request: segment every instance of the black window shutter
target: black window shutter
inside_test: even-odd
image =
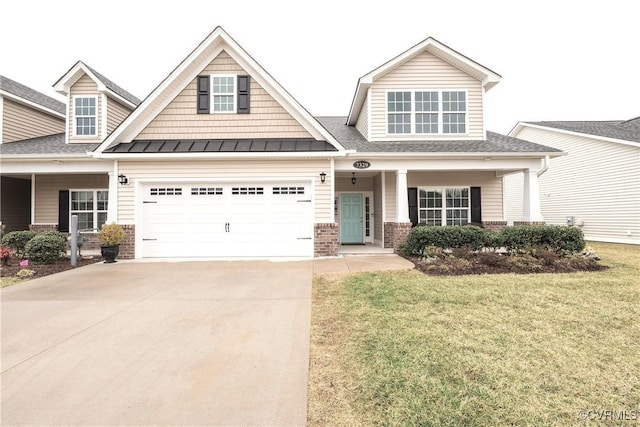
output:
[[[477,224],[482,224],[481,203],[481,187],[470,187],[471,195],[471,222]]]
[[[414,226],[418,225],[418,190],[416,187],[412,187],[407,189],[408,193],[409,217],[413,227]]]
[[[237,78],[237,114],[248,114],[250,111],[249,99],[250,97],[250,76],[246,75],[239,75]]]
[[[58,227],[58,231],[63,232],[69,232],[69,190],[59,190],[59,210]]]
[[[209,114],[210,110],[210,76],[197,76],[197,114]]]

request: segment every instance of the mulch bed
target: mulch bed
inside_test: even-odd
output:
[[[453,255],[442,255],[435,257],[403,256],[414,264],[416,269],[428,275],[444,276],[451,275],[490,274],[504,274],[511,273],[520,274],[543,273],[568,273],[582,271],[601,271],[610,268],[600,264],[594,259],[577,255],[570,257],[561,257],[548,254],[539,258],[523,255],[509,255],[494,253],[464,253]]]
[[[13,276],[22,269],[29,269],[34,271],[36,273],[30,278],[36,278],[72,269],[73,268],[70,264],[70,259],[66,258],[62,258],[53,264],[49,264],[37,263],[29,261],[29,265],[25,267],[19,267],[20,260],[14,258],[10,260],[8,265],[5,265],[0,268],[0,276],[5,277]],[[102,261],[102,257],[96,256],[90,259],[78,259],[76,268]]]

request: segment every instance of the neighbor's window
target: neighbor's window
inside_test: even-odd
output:
[[[108,190],[70,190],[70,215],[78,215],[78,230],[100,229],[107,219],[108,199]]]
[[[419,188],[419,223],[429,225],[464,225],[470,222],[470,191],[468,187],[459,188]]]
[[[227,112],[231,113],[236,111],[235,103],[236,91],[236,76],[214,76],[212,78],[212,98],[213,112]]]
[[[75,128],[75,135],[80,136],[97,136],[97,97],[74,97],[74,104]]]
[[[466,134],[467,104],[466,100],[467,96],[465,91],[421,91],[409,91],[387,92],[387,134]]]

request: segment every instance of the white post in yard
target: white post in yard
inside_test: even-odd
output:
[[[78,239],[78,215],[71,215],[70,232],[70,254],[71,266],[74,267],[77,265]]]

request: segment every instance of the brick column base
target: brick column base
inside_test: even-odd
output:
[[[544,221],[514,221],[514,226],[519,226],[538,225],[546,225],[546,222]]]
[[[118,258],[123,259],[133,259],[135,256],[135,225],[130,224],[122,225],[125,232],[125,238],[124,242],[120,245]]]
[[[338,224],[334,223],[316,223],[314,229],[314,257],[323,257],[338,256]]]
[[[490,231],[499,231],[505,229],[507,226],[507,221],[483,221],[482,224],[483,228]]]
[[[409,233],[412,227],[412,223],[398,223],[388,222],[384,224],[384,248],[393,248],[394,252],[398,252],[401,246],[405,244]]]

